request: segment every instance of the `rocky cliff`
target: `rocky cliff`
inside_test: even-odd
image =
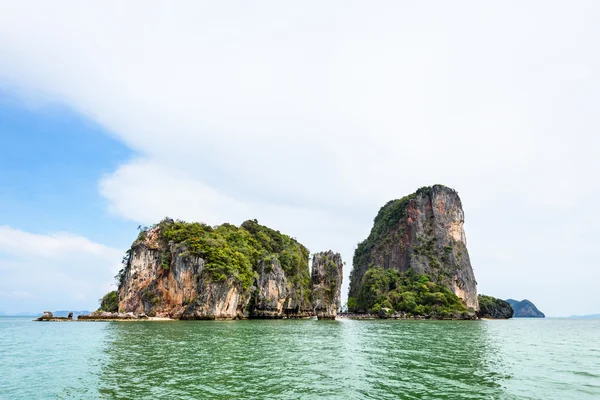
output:
[[[419,280],[429,281],[431,296],[439,296],[438,300],[423,300],[432,303],[423,305],[433,307],[437,301],[439,308],[443,308],[451,299],[443,291],[448,290],[462,301],[465,308],[474,311],[478,310],[477,284],[470,262],[465,233],[463,228],[464,216],[461,201],[456,191],[442,185],[420,188],[414,193],[401,199],[390,201],[380,209],[368,238],[359,244],[353,257],[353,269],[350,276],[349,305],[358,310],[371,306],[368,300],[364,291],[366,282],[370,285],[388,282],[399,282],[397,277],[388,274],[384,276],[379,270],[392,270],[402,273],[409,271],[417,275],[405,284],[410,285]],[[405,295],[411,299],[390,298],[390,302],[410,304],[416,296]],[[367,274],[368,270],[373,270],[373,274]],[[379,288],[379,292],[386,290]],[[445,300],[440,297],[447,296]],[[378,277],[374,280],[369,278]]]
[[[312,270],[311,277],[313,289],[313,308],[318,319],[335,319],[338,311],[341,310],[341,289],[343,274],[343,264],[341,254],[330,251],[314,254],[312,262]]]
[[[239,228],[229,224],[213,227],[199,223],[189,223],[167,219],[158,224],[141,230],[139,237],[132,245],[125,260],[125,266],[118,276],[120,282],[118,291],[119,311],[182,319],[215,319],[304,317],[312,315],[312,291],[308,263],[309,251],[294,239],[259,224],[254,220],[246,221]]]
[[[514,318],[545,318],[545,314],[538,309],[532,302],[526,299],[521,301],[510,299],[505,300],[511,305],[514,310]]]

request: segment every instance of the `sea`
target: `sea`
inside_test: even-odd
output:
[[[538,319],[520,319],[484,321],[416,321],[339,319],[334,321],[292,320],[97,322],[33,322],[30,317],[0,317],[0,399],[345,399],[600,399],[600,320]]]

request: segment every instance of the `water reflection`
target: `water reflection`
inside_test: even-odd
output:
[[[110,344],[105,349],[107,362],[101,374],[100,394],[109,398],[280,398],[284,399],[311,398],[399,398],[412,399],[431,398],[444,399],[467,398],[477,399],[504,398],[503,382],[508,379],[507,366],[494,340],[481,322],[388,321],[280,321],[265,321],[130,323],[110,323],[107,329]]]
[[[476,321],[408,321],[399,323],[395,321],[376,321],[364,327],[364,336],[363,345],[357,349],[368,355],[369,360],[366,379],[370,384],[372,398],[386,398],[393,393],[402,393],[402,397],[408,399],[432,398],[439,399],[454,399],[459,398],[478,399],[505,398],[502,382],[509,377],[505,372],[505,365],[493,339],[488,334],[483,323]]]

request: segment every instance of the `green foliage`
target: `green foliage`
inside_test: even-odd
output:
[[[198,256],[204,260],[204,270],[213,281],[222,281],[231,278],[240,283],[245,288],[249,288],[257,275],[257,267],[265,260],[266,267],[270,269],[270,261],[277,257],[289,283],[305,287],[307,300],[310,301],[310,277],[308,267],[308,261],[309,251],[294,239],[279,232],[261,225],[255,220],[246,221],[239,228],[231,224],[224,224],[213,227],[199,222],[191,223],[164,218],[158,225],[159,237],[163,251],[161,258],[161,266],[167,271],[170,267],[172,257],[170,244],[182,244],[189,255]],[[139,233],[147,232],[151,227]]]
[[[350,312],[355,312],[357,311],[358,305],[357,299],[353,297],[349,297],[347,301],[347,310]]]
[[[365,274],[360,291],[354,307],[350,307],[350,297],[348,301],[348,308],[353,311],[362,311],[377,312],[382,308],[389,308],[398,312],[404,312],[410,315],[428,315],[440,317],[448,316],[454,313],[467,311],[461,300],[445,286],[434,283],[428,275],[418,274],[410,270],[404,273],[391,269],[385,269],[377,267],[372,267]]]
[[[128,249],[122,259],[122,266],[123,266],[114,277],[117,282],[117,286],[120,287],[125,275],[125,270],[126,268],[129,264],[131,257],[131,249]]]
[[[143,242],[146,238],[146,237],[148,230],[152,227],[138,225],[138,228],[137,228],[139,232],[136,241]]]
[[[294,238],[259,224],[256,219],[245,221],[240,227],[240,229],[249,233],[252,237],[254,241],[253,243],[259,256],[263,258],[267,256],[276,257],[285,273],[287,281],[289,286],[302,289],[304,303],[311,303],[311,279],[308,266],[309,250]],[[253,265],[258,267],[258,262],[254,261]]]
[[[117,283],[117,286],[120,287],[125,276],[125,267],[122,267],[114,277]]]
[[[118,312],[119,302],[118,295],[116,291],[112,291],[103,296],[103,297],[100,301],[100,309],[104,311],[111,312]]]
[[[160,264],[163,270],[169,270],[171,263],[172,259],[172,255],[170,250],[165,250],[161,255],[161,262]]]
[[[478,317],[482,318],[486,318],[507,319],[513,317],[514,311],[511,305],[507,302],[503,300],[495,298],[491,296],[479,295],[478,298],[479,306],[479,310],[477,313]]]
[[[161,303],[161,298],[159,294],[155,291],[149,288],[146,288],[148,289],[144,290],[141,296],[142,301],[148,302],[152,304],[153,305],[157,305]]]

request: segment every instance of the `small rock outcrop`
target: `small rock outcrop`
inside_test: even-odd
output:
[[[519,301],[511,299],[505,300],[511,305],[514,310],[514,318],[545,318],[545,314],[538,309],[532,302],[526,299]]]
[[[313,255],[311,277],[313,288],[313,309],[318,319],[335,319],[338,312],[341,308],[341,290],[343,274],[343,264],[341,254],[331,251],[317,253]]]
[[[469,311],[469,317],[478,310],[477,284],[470,261],[464,229],[464,214],[461,201],[456,191],[440,184],[429,187],[424,187],[401,199],[390,201],[382,207],[375,218],[369,237],[359,244],[354,255],[350,281],[348,304],[350,311],[367,312],[378,312],[382,307],[415,315],[424,315],[441,317]],[[418,304],[419,299],[410,294],[397,293],[386,300],[378,300],[384,293],[374,289],[373,285],[388,282],[402,283],[402,277],[386,272],[391,270],[401,274],[412,273],[406,288],[421,279],[427,284],[431,294],[425,304]],[[447,306],[448,302],[454,302],[445,291],[450,291],[461,300],[463,306]],[[371,284],[370,288],[364,288],[367,283]],[[432,300],[436,295],[439,300]]]
[[[70,312],[68,317],[64,317],[54,316],[53,312],[48,311],[44,311],[42,316],[41,316],[34,320],[35,321],[45,321],[62,322],[71,321],[73,320],[72,315]]]
[[[79,315],[78,318],[79,321],[95,321],[134,320],[140,320],[147,319],[147,316],[144,314],[135,314],[131,312],[127,313],[111,312],[99,310],[86,315]]]
[[[508,319],[513,317],[514,311],[510,304],[506,301],[489,296],[483,295],[479,295],[479,309],[476,315],[480,318],[501,319]]]

